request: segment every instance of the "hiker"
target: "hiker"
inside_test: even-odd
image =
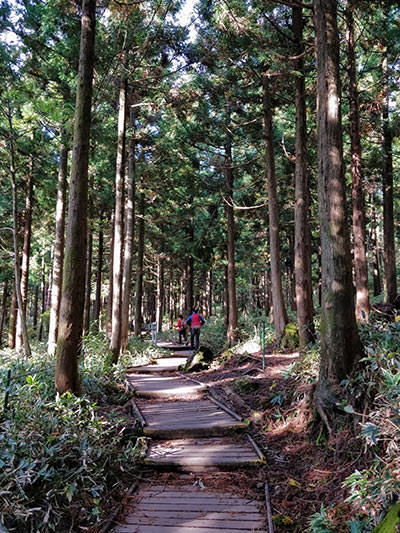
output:
[[[183,337],[186,345],[188,343],[187,338],[186,329],[187,325],[185,319],[184,321],[183,315],[179,315],[178,323],[174,327],[178,328],[178,332],[179,336],[178,344],[182,344],[182,335]]]
[[[200,330],[201,326],[205,323],[205,319],[199,314],[197,309],[194,309],[192,315],[191,314],[185,322],[190,326],[191,330],[191,349],[194,350],[199,348],[199,342]]]

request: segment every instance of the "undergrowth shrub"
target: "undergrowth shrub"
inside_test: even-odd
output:
[[[344,484],[351,491],[347,501],[352,503],[361,518],[369,523],[371,528],[379,522],[385,509],[400,495],[400,322],[384,324],[380,323],[361,327],[361,333],[365,348],[365,356],[362,360],[359,371],[349,380],[343,384],[356,409],[365,406],[360,416],[360,437],[365,451],[370,451],[374,459],[369,466],[361,471],[357,470],[347,478]]]
[[[109,369],[108,344],[100,334],[85,339],[84,356],[80,366],[83,392],[81,398],[69,394],[57,395],[54,389],[54,358],[34,350],[32,359],[22,359],[10,350],[3,350],[0,354],[0,397],[2,411],[0,421],[0,522],[10,531],[34,531],[47,532],[67,529],[76,530],[76,524],[89,526],[101,522],[106,508],[126,483],[125,474],[134,470],[142,455],[142,440],[123,438],[123,431],[127,424],[129,412],[122,407],[130,400],[123,387],[124,372],[122,364]],[[7,411],[3,409],[7,371],[12,367],[12,376]],[[135,356],[131,353],[126,356],[133,362]]]

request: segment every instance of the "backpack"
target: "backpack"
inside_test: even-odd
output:
[[[185,319],[179,319],[179,323],[178,328],[180,330],[185,330],[187,325]]]
[[[201,327],[201,323],[200,316],[198,313],[193,313],[191,319],[191,327],[196,329]]]

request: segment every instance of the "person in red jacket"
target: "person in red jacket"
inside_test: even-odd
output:
[[[182,344],[182,335],[183,337],[186,345],[187,343],[187,336],[186,331],[187,325],[185,319],[184,321],[183,315],[179,315],[178,323],[173,327],[178,328],[178,332],[179,336],[178,344]]]
[[[191,349],[194,350],[199,348],[199,342],[200,330],[201,326],[205,323],[205,319],[199,314],[197,309],[194,309],[192,315],[191,314],[185,322],[190,326],[191,330]]]

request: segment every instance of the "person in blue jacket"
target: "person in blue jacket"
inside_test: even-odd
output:
[[[186,323],[190,326],[191,338],[191,349],[194,350],[199,348],[199,342],[200,330],[201,326],[205,323],[205,319],[199,314],[197,309],[193,309],[193,313],[187,318]]]

